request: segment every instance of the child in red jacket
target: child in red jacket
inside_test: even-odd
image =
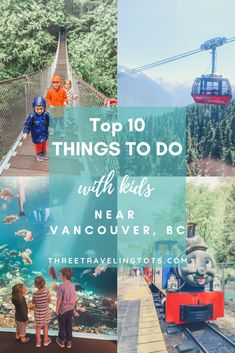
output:
[[[62,81],[60,77],[61,76],[55,75],[52,79],[52,86],[51,88],[48,92],[46,97],[47,103],[48,106],[53,108],[52,111],[52,122],[51,126],[56,129],[56,122],[58,119],[61,129],[61,137],[65,137],[64,130],[65,125],[64,124],[64,111],[63,107],[67,105],[68,101],[66,92],[62,86]],[[53,130],[52,133],[53,135]]]

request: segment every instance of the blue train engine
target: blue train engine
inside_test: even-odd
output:
[[[215,320],[220,317],[224,317],[224,294],[220,287],[220,283],[216,276],[216,266],[215,261],[208,251],[208,249],[202,237],[195,234],[195,223],[188,223],[187,227],[186,248],[178,259],[185,258],[177,264],[171,267],[154,268],[146,270],[148,273],[148,283],[151,276],[152,281],[151,285],[159,292],[162,299],[162,303],[165,309],[166,322],[172,322],[179,324],[194,322],[201,322],[209,320]],[[170,240],[171,241],[155,242],[155,254],[162,247],[168,247],[169,253],[172,253],[172,249],[176,246],[176,241]]]

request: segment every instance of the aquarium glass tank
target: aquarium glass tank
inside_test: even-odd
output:
[[[35,290],[34,283],[35,276],[44,276],[47,288],[50,292],[52,297],[52,303],[50,304],[51,320],[49,328],[55,332],[59,329],[55,310],[57,287],[62,283],[59,272],[63,265],[50,265],[48,260],[51,251],[49,231],[51,210],[49,204],[49,181],[47,177],[30,178],[2,177],[0,183],[0,231],[1,235],[0,246],[0,319],[2,328],[11,330],[15,327],[14,308],[11,302],[11,288],[18,283],[23,283],[27,288],[26,300],[29,304],[32,300],[32,294]],[[73,271],[72,281],[76,287],[77,299],[74,314],[74,320],[73,331],[83,335],[90,334],[105,336],[112,338],[116,335],[117,319],[116,321],[117,303],[117,269],[107,267],[100,270],[93,268],[84,268],[75,267]],[[29,312],[29,328],[35,328],[34,313],[32,308]]]

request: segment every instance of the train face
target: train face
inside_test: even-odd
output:
[[[215,279],[216,277],[216,266],[215,261],[208,251],[208,249],[202,237],[195,235],[195,228],[192,234],[188,233],[186,240],[186,248],[184,252],[181,256],[186,260],[176,267],[157,269],[153,269],[153,283],[165,298],[165,306],[166,322],[173,322],[177,324],[181,324],[189,322],[200,322],[210,320],[215,320],[219,317],[224,317],[224,295]],[[155,244],[155,248],[160,245]]]
[[[216,266],[215,261],[209,253],[204,241],[200,236],[195,236],[195,237],[187,239],[186,255],[187,263],[183,263],[177,268],[179,278],[181,279],[182,285],[182,291],[190,291],[196,288],[199,291],[204,290],[204,286],[212,282],[216,273]]]

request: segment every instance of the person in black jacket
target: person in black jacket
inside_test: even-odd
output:
[[[17,284],[12,287],[12,303],[13,303],[15,307],[15,311],[16,333],[16,339],[14,340],[18,341],[23,344],[30,342],[30,338],[26,336],[26,329],[28,321],[28,309],[26,301],[24,296],[27,292],[27,288],[22,284]]]

